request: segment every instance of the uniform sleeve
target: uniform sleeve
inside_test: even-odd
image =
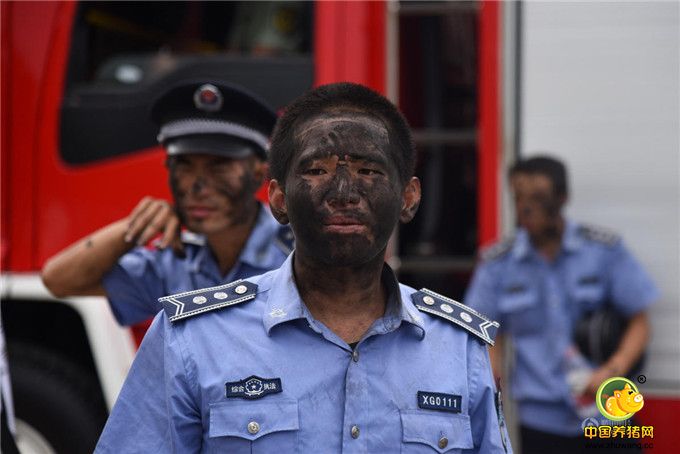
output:
[[[121,325],[130,325],[141,322],[150,318],[157,314],[161,308],[157,301],[158,298],[164,296],[164,289],[163,280],[158,267],[157,253],[141,248],[136,248],[122,257],[110,272],[104,276],[103,283],[113,314]]]
[[[470,339],[468,349],[469,359],[470,389],[470,399],[469,412],[474,448],[470,450],[464,450],[465,453],[483,454],[506,453],[512,454],[512,449],[505,422],[505,418],[500,403],[497,399],[496,388],[493,380],[487,348],[475,339]]]
[[[190,453],[199,452],[201,448],[202,428],[200,413],[196,405],[195,394],[190,385],[189,377],[194,376],[184,359],[174,328],[162,312],[156,316],[152,325],[146,334],[96,447],[95,454],[122,453]]]
[[[619,242],[611,252],[609,267],[612,302],[616,308],[623,312],[627,316],[632,316],[644,310],[660,298],[660,293],[649,275],[623,244]]]
[[[490,319],[501,322],[501,330],[502,328],[502,322],[500,319],[500,313],[498,309],[497,292],[498,285],[497,278],[494,272],[493,264],[489,263],[482,263],[476,269],[470,284],[467,289],[463,302],[470,307],[485,315]]]

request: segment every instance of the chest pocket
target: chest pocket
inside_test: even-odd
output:
[[[465,414],[450,414],[446,413],[438,414],[414,410],[400,410],[403,434],[401,453],[448,453],[452,454],[459,453],[464,449],[473,448],[473,443],[469,416]]]
[[[499,300],[498,307],[506,324],[504,328],[512,334],[519,336],[540,332],[542,324],[544,320],[542,316],[544,308],[539,303],[539,293],[534,289],[527,287],[514,286],[503,289],[503,292]]]
[[[582,311],[586,312],[590,312],[599,308],[606,297],[605,284],[602,278],[596,275],[590,275],[579,278],[572,292],[572,297]]]
[[[295,452],[296,448],[299,427],[298,404],[296,400],[278,400],[276,401],[240,401],[215,403],[210,405],[209,432],[209,452],[222,453],[252,453]]]

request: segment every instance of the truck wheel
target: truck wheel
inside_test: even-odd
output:
[[[41,446],[48,444],[46,448],[58,453],[92,453],[107,417],[106,409],[97,380],[90,372],[61,354],[30,344],[18,343],[9,345],[9,365],[12,381],[15,412],[18,423],[17,445],[27,448],[22,453],[29,454],[28,448],[42,454]]]

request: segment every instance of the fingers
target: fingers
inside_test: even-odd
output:
[[[125,237],[125,242],[131,242],[135,241],[137,245],[141,245],[145,244],[156,235],[165,232],[169,222],[171,230],[176,230],[179,224],[171,207],[166,201],[145,197],[135,208],[131,214]],[[174,222],[177,222],[177,226],[173,226]]]
[[[175,238],[179,238],[179,231],[180,225],[179,220],[175,214],[171,212],[166,222],[161,239],[159,245],[160,248],[165,248],[172,243]]]

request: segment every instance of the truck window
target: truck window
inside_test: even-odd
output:
[[[478,108],[477,99],[478,5],[474,2],[426,2],[402,1],[398,10],[399,38],[399,105],[412,127],[418,152],[416,175],[421,178],[423,196],[418,214],[412,223],[401,226],[399,233],[398,251],[402,281],[419,287],[427,287],[457,299],[462,298],[473,267],[477,241],[477,125]]]
[[[60,137],[60,156],[68,164],[78,165],[129,153],[156,145],[155,135],[157,130],[148,117],[150,104],[162,88],[186,76],[220,77],[250,89],[276,108],[280,108],[312,86],[313,79],[312,44],[312,2],[187,2],[83,2],[79,5],[73,27],[64,98],[61,108]]]

